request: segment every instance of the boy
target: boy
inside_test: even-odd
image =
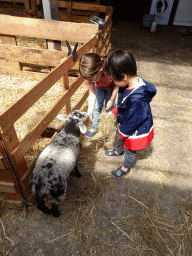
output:
[[[133,163],[135,159],[137,150],[145,148],[149,145],[153,138],[154,131],[152,113],[149,104],[156,93],[156,89],[154,85],[138,77],[136,63],[135,59],[132,53],[122,50],[116,50],[109,54],[104,64],[104,71],[107,77],[111,78],[114,81],[115,85],[119,87],[119,95],[117,107],[116,107],[110,111],[117,116],[118,127],[116,136],[115,149],[104,152],[107,157],[120,157],[123,153],[123,145],[124,147],[124,165],[116,170],[111,172],[111,175],[115,178],[121,178],[130,172],[129,168]]]

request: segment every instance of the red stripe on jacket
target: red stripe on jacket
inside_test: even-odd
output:
[[[149,133],[145,135],[146,134],[139,136],[131,136],[127,137],[123,136],[120,132],[118,133],[121,139],[124,140],[124,146],[125,148],[130,150],[133,151],[145,148],[149,145],[152,140],[154,136],[154,129],[153,127]]]

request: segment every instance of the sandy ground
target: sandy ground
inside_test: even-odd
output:
[[[57,218],[45,215],[32,206],[26,207],[22,210],[1,209],[0,230],[0,255],[29,256],[76,256],[92,255],[103,256],[146,256],[150,255],[163,256],[191,256],[192,245],[192,138],[192,37],[180,27],[158,26],[156,34],[150,34],[146,28],[142,28],[139,24],[119,22],[113,26],[112,35],[112,49],[120,48],[132,51],[136,58],[138,66],[138,75],[156,86],[157,94],[151,104],[154,119],[155,137],[148,149],[138,151],[137,157],[129,175],[123,179],[115,180],[107,174],[112,170],[118,168],[123,162],[122,158],[114,159],[106,158],[102,155],[106,148],[113,148],[113,134],[109,142],[105,144],[98,139],[102,132],[94,140],[88,141],[82,136],[83,146],[79,163],[79,168],[83,176],[80,180],[72,176],[68,183],[68,189],[66,199],[61,207],[61,216]]]

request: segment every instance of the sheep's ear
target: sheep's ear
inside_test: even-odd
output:
[[[79,126],[81,133],[85,134],[86,132],[86,126],[83,124],[79,124]]]
[[[66,121],[70,118],[69,117],[68,115],[60,114],[56,116],[57,118],[58,119],[62,121]]]

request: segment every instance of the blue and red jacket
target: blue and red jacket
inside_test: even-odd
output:
[[[119,124],[119,130],[118,130],[120,138],[124,141],[124,147],[132,151],[141,149],[145,148],[149,145],[152,140],[154,135],[153,120],[151,111],[150,104],[149,104],[156,93],[156,89],[154,85],[138,77],[139,82],[137,87],[131,90],[131,92],[129,88],[120,88],[117,106],[113,110],[112,108],[112,113],[117,116],[117,121]],[[120,90],[123,89],[123,92]]]

